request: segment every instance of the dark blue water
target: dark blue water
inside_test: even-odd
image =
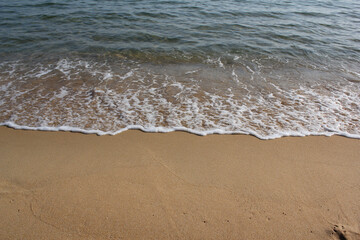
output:
[[[114,133],[130,128],[140,128],[150,131],[166,131],[181,129],[203,134],[214,132],[229,133],[235,132],[250,133],[263,138],[269,138],[287,135],[336,134],[359,137],[360,131],[359,83],[360,85],[360,2],[352,0],[340,1],[257,1],[253,0],[197,1],[162,0],[156,1],[116,1],[74,0],[54,1],[44,0],[30,1],[26,0],[8,1],[0,0],[0,95],[0,121],[7,125],[27,126],[38,129],[48,128],[55,129],[63,127],[103,133]]]
[[[277,56],[285,58],[325,58],[358,61],[360,54],[360,1],[257,1],[253,0],[243,1],[228,0],[224,1],[95,1],[50,1],[46,0],[30,1],[0,1],[0,52],[8,54],[24,54],[35,53],[46,56],[50,54],[91,53],[101,54],[112,53],[122,53],[126,56],[151,61],[153,57],[159,61],[167,61],[166,56],[173,61],[187,61],[188,57],[197,61],[209,55],[221,56],[226,53]]]

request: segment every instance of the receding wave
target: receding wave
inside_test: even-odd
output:
[[[243,62],[240,57],[235,56],[233,64],[224,64],[220,59],[208,59],[200,64],[175,64],[161,65],[121,60],[99,62],[82,59],[61,59],[52,63],[25,64],[21,62],[7,62],[0,65],[2,75],[0,79],[0,124],[11,127],[25,129],[74,131],[87,133],[106,134],[115,134],[130,129],[138,129],[149,132],[185,131],[200,135],[214,134],[231,134],[235,133],[250,134],[262,139],[270,139],[287,136],[324,135],[328,136],[336,134],[360,139],[360,102],[360,87],[358,83],[345,80],[323,81],[324,72],[307,69],[300,73],[298,68],[291,70],[292,65],[274,60],[261,58]],[[322,76],[314,82],[316,74]],[[350,72],[353,77],[360,73]],[[329,78],[335,76],[328,73]],[[288,78],[286,83],[282,78]]]

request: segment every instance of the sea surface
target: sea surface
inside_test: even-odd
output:
[[[294,0],[290,1],[254,0],[54,0],[0,0],[0,125],[25,129],[77,131],[86,133],[115,134],[128,129],[139,129],[152,132],[186,131],[201,135],[214,133],[225,134],[237,133],[250,134],[262,139],[270,139],[284,136],[331,135],[335,134],[360,139],[360,0]]]

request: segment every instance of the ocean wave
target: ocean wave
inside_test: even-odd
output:
[[[313,68],[302,69],[295,63],[286,64],[279,62],[253,58],[245,60],[240,56],[235,56],[232,63],[223,62],[221,58],[209,58],[201,64],[175,64],[161,65],[122,61],[95,61],[87,59],[63,59],[50,63],[26,63],[19,61],[0,64],[1,75],[0,82],[0,124],[15,128],[58,131],[56,130],[113,135],[129,129],[137,129],[148,132],[187,131],[198,135],[217,134],[250,134],[262,139],[271,139],[284,136],[339,135],[355,138],[360,137],[360,106],[359,99],[360,85],[355,81],[348,81],[349,76],[358,79],[357,71],[343,69],[336,75],[333,70]],[[337,76],[336,80],[322,79],[326,76],[331,77]]]

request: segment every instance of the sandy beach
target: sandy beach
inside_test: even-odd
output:
[[[0,126],[0,239],[200,239],[360,239],[360,141],[339,136],[327,137],[314,136],[308,137],[288,137],[266,141],[244,135],[213,135],[202,137],[183,132],[165,133],[145,133],[138,131],[129,131],[113,136],[100,136],[66,132],[50,132],[15,130]]]

